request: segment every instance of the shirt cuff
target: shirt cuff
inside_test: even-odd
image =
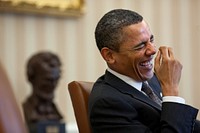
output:
[[[183,97],[173,96],[165,96],[161,99],[164,99],[161,101],[166,102],[173,102],[178,103],[185,104],[185,99],[181,98]]]

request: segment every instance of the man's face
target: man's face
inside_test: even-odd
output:
[[[113,55],[115,59],[115,60],[114,64],[111,64],[111,68],[116,71],[122,74],[130,77],[137,81],[144,81],[149,79],[152,78],[153,74],[153,56],[156,52],[156,48],[154,44],[154,39],[152,34],[148,26],[145,21],[142,21],[142,22],[125,27],[123,30],[125,34],[125,39],[124,43],[120,45],[119,52],[114,52]]]
[[[57,85],[58,81],[59,80],[61,71],[59,67],[58,66],[56,67],[51,67],[44,63],[44,64],[39,67],[37,72],[39,73],[35,76],[34,85],[34,89],[40,92],[41,93],[48,94],[52,94],[54,91]]]

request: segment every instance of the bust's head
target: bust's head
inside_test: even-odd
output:
[[[27,73],[28,81],[32,84],[33,92],[33,93],[42,98],[46,99],[50,98],[50,100],[53,96],[53,93],[57,85],[59,79],[61,75],[61,62],[58,57],[58,56],[50,52],[41,52],[37,53],[30,58],[27,64]]]

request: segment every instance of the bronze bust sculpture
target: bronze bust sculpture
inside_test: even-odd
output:
[[[26,100],[23,104],[23,109],[26,122],[29,127],[30,128],[34,128],[30,126],[32,126],[36,123],[42,121],[59,121],[63,118],[61,114],[59,112],[56,106],[53,102],[54,94],[56,87],[61,75],[61,62],[58,57],[58,56],[50,52],[41,52],[34,55],[28,60],[27,67],[27,77],[32,86],[32,93]]]

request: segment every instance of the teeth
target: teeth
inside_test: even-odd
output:
[[[150,66],[152,63],[152,61],[149,61],[141,63],[142,66]]]

